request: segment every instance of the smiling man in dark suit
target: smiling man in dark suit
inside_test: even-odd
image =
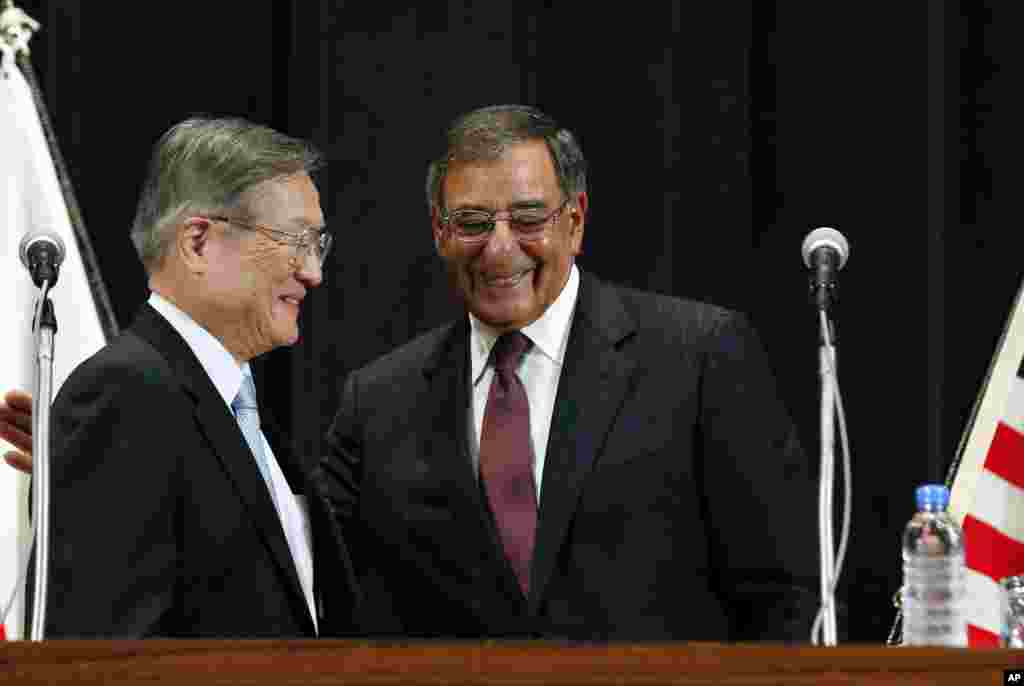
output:
[[[131,235],[147,271],[152,294],[127,331],[77,368],[64,384],[53,405],[51,576],[45,635],[49,637],[243,636],[294,637],[323,635],[350,628],[355,593],[350,564],[322,493],[301,461],[290,455],[265,413],[260,415],[249,361],[271,349],[297,341],[299,307],[308,290],[322,282],[321,264],[330,246],[317,191],[310,175],[321,159],[309,144],[244,120],[196,118],[175,125],[157,143]]]
[[[572,134],[532,107],[502,106],[473,111],[452,123],[443,155],[430,167],[427,186],[434,242],[468,315],[428,333],[350,375],[328,439],[330,451],[322,462],[334,508],[345,529],[364,594],[363,628],[371,634],[443,636],[543,636],[586,639],[808,639],[815,605],[815,503],[807,465],[755,334],[741,315],[709,305],[612,286],[577,268],[588,208],[584,157]]]

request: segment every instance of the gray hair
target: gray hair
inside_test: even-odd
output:
[[[243,209],[244,194],[257,185],[268,180],[300,173],[311,173],[322,165],[322,156],[311,144],[240,118],[219,118],[198,117],[185,120],[169,129],[155,145],[132,228],[131,238],[146,269],[150,273],[161,266],[174,233],[175,222],[188,214],[205,214]]]
[[[430,208],[443,209],[442,189],[445,176],[451,164],[461,162],[493,161],[500,158],[510,145],[535,140],[544,140],[552,157],[559,184],[568,199],[574,199],[578,193],[586,191],[586,160],[573,134],[536,108],[522,105],[499,105],[477,109],[456,119],[449,127],[446,133],[447,148],[444,155],[429,165],[426,184],[427,201]]]

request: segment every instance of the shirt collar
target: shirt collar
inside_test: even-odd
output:
[[[230,406],[240,388],[244,372],[250,374],[248,362],[240,366],[220,341],[201,326],[185,312],[154,291],[147,302],[181,335],[198,359],[204,370],[227,405]]]
[[[523,328],[521,332],[529,338],[539,352],[560,367],[563,363],[570,326],[578,294],[580,276],[577,267],[573,264],[566,284],[557,298],[537,320]],[[491,350],[499,335],[494,329],[469,313],[472,374],[473,385],[478,383],[487,365]]]

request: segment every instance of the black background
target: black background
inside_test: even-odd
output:
[[[127,236],[150,147],[163,130],[191,113],[242,115],[316,142],[330,158],[321,182],[322,202],[337,240],[324,285],[307,300],[299,346],[270,353],[262,371],[272,381],[268,401],[293,432],[298,453],[316,457],[345,373],[457,313],[433,252],[424,189],[426,164],[441,152],[443,129],[454,116],[478,106],[512,102],[535,104],[576,132],[590,163],[590,213],[580,265],[611,281],[711,301],[748,312],[758,327],[812,460],[817,453],[817,338],[798,249],[805,233],[819,225],[835,226],[850,239],[852,256],[841,277],[840,368],[854,463],[854,529],[841,591],[851,604],[850,639],[883,642],[892,618],[890,599],[899,582],[899,532],[912,511],[912,487],[945,476],[1021,278],[1021,230],[1009,218],[1017,177],[1020,63],[1016,42],[1022,11],[1015,2],[749,2],[612,4],[439,2],[399,10],[388,3],[286,2],[63,3],[21,0],[18,4],[45,26],[33,40],[32,58],[118,320],[126,326],[147,294],[144,274]],[[815,515],[817,503],[779,503]]]

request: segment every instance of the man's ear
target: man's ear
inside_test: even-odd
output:
[[[197,274],[205,273],[208,263],[208,256],[209,238],[212,224],[208,218],[195,216],[185,219],[176,229],[174,244],[174,249],[185,266],[190,272]]]
[[[431,227],[435,249],[440,256],[443,252],[445,230],[442,224],[439,210],[436,206],[432,206],[431,211]]]
[[[577,194],[574,202],[570,204],[568,208],[570,217],[570,234],[573,245],[573,254],[578,255],[582,253],[582,242],[584,235],[586,220],[586,214],[588,206],[588,197],[586,192],[581,192]]]
[[[588,198],[587,193],[584,191],[577,194],[575,202],[576,207],[570,207],[570,211],[579,213],[578,221],[582,223],[585,221],[585,217],[588,209]],[[574,221],[577,219],[575,216]]]

